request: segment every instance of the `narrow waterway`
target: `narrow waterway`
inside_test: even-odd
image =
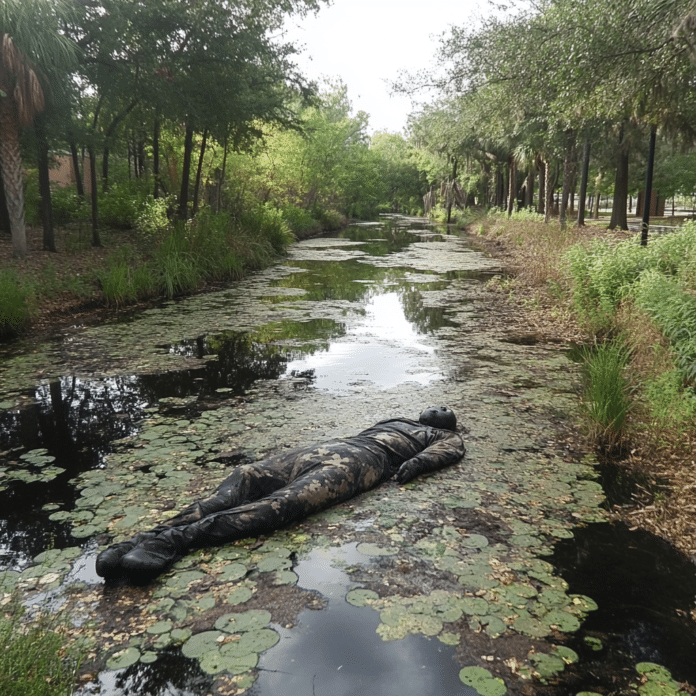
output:
[[[29,608],[60,609],[87,650],[81,695],[277,694],[282,688],[298,694],[422,694],[633,693],[659,687],[678,693],[678,680],[695,686],[693,604],[696,588],[692,564],[656,540],[606,523],[593,458],[575,448],[576,375],[565,347],[521,334],[510,305],[485,284],[500,268],[463,233],[396,216],[294,245],[286,260],[225,290],[170,303],[101,327],[72,327],[46,345],[6,347],[0,365],[0,565],[4,593],[18,591]],[[104,582],[93,573],[98,546],[148,528],[197,497],[209,494],[234,465],[288,448],[353,434],[385,417],[416,417],[423,407],[442,403],[455,409],[467,443],[467,456],[458,466],[402,487],[393,482],[270,537],[192,553],[147,587]]]

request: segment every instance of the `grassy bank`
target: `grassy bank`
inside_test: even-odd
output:
[[[72,222],[57,230],[58,255],[42,251],[40,230],[33,228],[28,230],[30,251],[26,260],[19,262],[11,257],[10,238],[3,239],[0,262],[0,339],[16,336],[37,325],[56,323],[56,317],[71,317],[102,307],[112,310],[143,302],[189,294],[218,283],[236,279],[252,270],[265,266],[284,252],[294,239],[339,226],[345,221],[336,214],[301,215],[297,210],[285,211],[260,205],[234,214],[204,211],[190,221],[171,223],[167,215],[167,201],[160,199],[141,209],[131,228],[110,227],[101,232],[103,247],[91,247],[91,236],[85,223]]]
[[[61,617],[49,613],[43,614],[27,624],[22,619],[24,611],[22,605],[14,598],[10,598],[0,613],[0,639],[3,649],[0,655],[0,693],[10,696],[69,696],[76,687],[80,656],[76,650],[67,647],[67,642],[62,632]]]
[[[696,554],[696,494],[692,483],[695,467],[693,451],[696,441],[696,224],[690,223],[672,233],[651,238],[648,248],[641,247],[635,234],[595,227],[560,229],[556,221],[546,224],[538,215],[518,214],[509,219],[502,215],[484,216],[468,228],[483,238],[514,269],[511,278],[497,278],[493,285],[532,312],[532,321],[542,334],[583,345],[578,353],[584,375],[582,396],[588,436],[600,455],[626,483],[627,498],[614,505],[614,512],[634,526],[639,525],[666,537],[691,556]]]

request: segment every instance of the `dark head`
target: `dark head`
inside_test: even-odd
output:
[[[455,415],[450,409],[444,406],[426,408],[420,415],[419,420],[420,423],[431,427],[455,431],[457,422]]]

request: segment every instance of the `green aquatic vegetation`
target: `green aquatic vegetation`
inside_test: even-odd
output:
[[[182,645],[182,654],[187,657],[198,659],[202,670],[210,674],[225,672],[232,674],[241,674],[255,667],[258,661],[258,654],[273,647],[279,640],[279,635],[271,629],[267,628],[271,618],[270,612],[259,610],[252,610],[237,614],[227,614],[219,618],[215,623],[215,630],[195,634]]]
[[[489,671],[481,667],[475,666],[470,666],[462,669],[459,674],[460,681],[465,684],[473,688],[478,692],[479,696],[504,696],[507,692],[507,688],[503,680],[498,677],[494,677]]]
[[[637,688],[641,696],[673,696],[683,692],[680,684],[673,679],[669,671],[665,668],[654,663],[646,662],[642,662],[635,665],[636,671],[642,676],[645,681]]]

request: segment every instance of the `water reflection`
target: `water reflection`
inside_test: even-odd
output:
[[[336,391],[361,387],[365,380],[381,388],[389,388],[408,381],[426,384],[445,377],[435,358],[434,347],[420,338],[423,332],[405,316],[404,306],[397,292],[374,295],[366,305],[364,318],[344,336],[330,344],[328,350],[303,358],[289,362],[287,368],[289,373],[314,371],[316,387]],[[425,325],[429,324],[427,311],[423,311],[420,317]],[[419,311],[424,309],[419,302]]]
[[[433,282],[423,283],[415,283],[408,278],[414,273],[410,268],[379,267],[364,263],[356,259],[346,259],[338,261],[293,261],[286,264],[291,268],[296,267],[303,270],[276,281],[272,285],[278,287],[292,288],[305,290],[305,294],[297,298],[303,301],[318,302],[329,300],[343,300],[353,302],[365,302],[375,295],[394,290],[405,294],[446,288],[449,283],[439,275],[433,274]],[[289,301],[287,297],[283,297],[281,301],[285,304]]]
[[[261,656],[259,678],[249,693],[253,696],[267,696],[280,693],[349,696],[376,694],[383,696],[401,696],[405,694],[437,694],[441,696],[476,696],[476,691],[462,683],[458,677],[460,668],[454,658],[455,649],[434,639],[413,635],[397,641],[384,642],[376,631],[379,621],[379,613],[367,607],[357,608],[344,601],[351,582],[347,573],[334,565],[355,562],[360,555],[352,543],[343,547],[314,550],[294,568],[299,578],[298,587],[320,591],[328,600],[328,607],[321,611],[306,610],[300,614],[300,624],[291,631],[276,626],[281,636],[279,644]]]
[[[306,322],[270,323],[254,333],[230,332],[181,341],[162,350],[195,358],[214,357],[190,368],[162,373],[86,378],[70,375],[38,386],[24,397],[24,406],[0,412],[0,568],[20,567],[46,547],[64,548],[74,542],[68,525],[48,520],[45,506],[50,505],[65,510],[73,509],[77,494],[72,480],[81,473],[103,465],[103,459],[114,441],[135,433],[150,408],[166,397],[215,397],[218,389],[225,389],[225,397],[244,394],[256,381],[277,379],[285,373],[290,358],[329,348],[327,338],[343,332],[342,325],[328,320],[314,320]],[[287,338],[307,341],[291,349],[262,342]],[[24,455],[39,448],[51,463],[35,463]]]
[[[102,672],[97,676],[97,681],[91,682],[74,692],[74,696],[197,696],[212,693],[213,679],[202,672],[198,666],[197,661],[183,657],[179,650],[168,650],[158,654],[157,661],[154,666],[138,663],[126,669]]]

